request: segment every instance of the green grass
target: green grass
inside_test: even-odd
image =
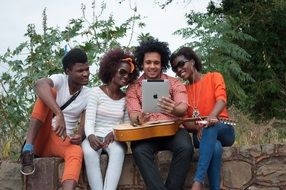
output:
[[[229,110],[230,117],[236,121],[235,132],[236,130],[236,139],[235,144],[238,145],[264,144],[268,144],[270,143],[274,144],[279,143],[286,143],[286,120],[278,120],[274,118],[268,121],[259,123],[255,122],[249,118],[249,116],[244,114],[238,110],[234,107],[231,107]]]

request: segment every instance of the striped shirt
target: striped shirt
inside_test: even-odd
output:
[[[85,124],[85,133],[86,137],[92,134],[101,137],[105,137],[108,133],[112,132],[115,126],[121,123],[125,123],[129,122],[129,118],[127,112],[125,108],[125,97],[118,100],[113,100],[103,92],[101,88],[97,87],[91,88],[91,90],[87,105],[86,111]]]

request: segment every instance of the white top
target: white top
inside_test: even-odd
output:
[[[115,126],[121,123],[125,123],[130,122],[129,119],[125,104],[125,97],[118,100],[114,100],[107,96],[99,87],[95,87],[91,89],[86,110],[85,125],[85,134],[87,138],[90,134],[94,134],[100,137],[105,137],[108,133],[112,132]]]
[[[87,101],[90,90],[90,88],[83,86],[80,93],[79,94],[74,101],[73,101],[62,111],[63,113],[66,125],[66,131],[67,135],[69,135],[73,134],[73,129],[76,127],[80,117],[81,113],[86,109]],[[57,91],[56,101],[57,103],[60,107],[68,101],[72,96],[72,94],[70,94],[68,82],[68,75],[62,74],[54,74],[49,77],[53,82],[54,83],[54,87]],[[56,121],[54,117],[52,121],[52,126],[55,126]]]

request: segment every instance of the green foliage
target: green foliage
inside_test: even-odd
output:
[[[85,17],[85,6],[82,7],[84,17],[71,20],[64,30],[46,26],[47,16],[44,9],[43,14],[43,33],[38,32],[35,25],[29,23],[26,34],[27,41],[21,43],[13,50],[8,49],[6,53],[0,56],[0,62],[9,64],[9,70],[1,74],[0,79],[1,89],[0,99],[1,141],[1,154],[2,158],[13,157],[15,158],[18,154],[20,146],[24,139],[28,125],[33,102],[35,101],[35,95],[33,89],[33,85],[37,79],[56,73],[63,72],[61,62],[64,52],[63,46],[68,45],[70,48],[75,47],[79,47],[87,51],[88,59],[93,68],[97,69],[97,64],[102,54],[111,48],[120,46],[119,40],[127,36],[127,33],[133,30],[135,22],[140,26],[145,26],[139,21],[141,16],[134,15],[118,26],[112,16],[105,20],[100,18],[101,14],[105,9],[102,3],[102,9],[100,14],[94,17],[91,23]],[[91,85],[99,84],[99,81],[95,73],[91,78]],[[93,3],[93,12],[95,6]]]
[[[181,29],[175,32],[175,34],[182,35],[188,42],[184,45],[194,48],[201,58],[203,62],[203,72],[214,71],[220,71],[224,76],[228,90],[229,104],[237,103],[237,100],[244,101],[247,97],[247,95],[240,83],[254,83],[253,79],[249,74],[242,70],[241,65],[249,61],[251,57],[243,48],[238,45],[238,41],[244,42],[256,40],[248,34],[243,33],[234,27],[234,23],[238,22],[238,18],[228,17],[224,17],[213,14],[205,14],[192,12],[187,15],[188,22],[190,26],[187,28]]]
[[[138,37],[138,39],[136,39],[140,42],[141,42],[154,39],[154,37],[149,34],[151,33],[145,33],[147,34],[141,33]]]
[[[243,64],[241,64],[241,68],[250,74],[254,79],[256,83],[241,83],[249,98],[244,102],[240,108],[250,111],[252,116],[258,119],[268,119],[274,117],[281,118],[285,118],[286,114],[285,110],[286,104],[285,100],[286,96],[286,66],[285,62],[286,58],[286,42],[285,38],[286,28],[286,2],[279,0],[257,1],[229,0],[223,0],[220,6],[216,7],[212,4],[209,12],[218,15],[224,15],[228,17],[238,17],[240,21],[235,23],[237,28],[241,31],[255,37],[256,41],[238,41],[238,45],[244,48],[251,56],[250,61]]]

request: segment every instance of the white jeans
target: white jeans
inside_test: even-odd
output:
[[[82,144],[82,148],[84,153],[84,158],[87,175],[89,184],[92,190],[116,190],[118,185],[118,184],[121,174],[123,164],[126,150],[125,144],[118,142],[115,141],[108,146],[108,147],[104,149],[107,153],[109,158],[108,159],[108,164],[105,176],[104,184],[103,181],[103,177],[101,172],[100,161],[100,156],[102,152],[102,148],[96,151],[90,147],[89,140],[85,139]]]

